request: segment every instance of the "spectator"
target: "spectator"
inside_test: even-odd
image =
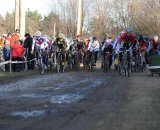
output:
[[[20,34],[19,29],[16,29],[15,33],[12,35],[11,40],[11,46],[13,46],[15,42],[20,40]]]
[[[21,45],[19,41],[15,41],[12,47],[12,60],[15,61],[23,61],[24,60],[24,56],[25,50],[23,46]],[[23,64],[25,63],[14,63],[12,66],[13,71],[18,72],[16,71],[20,71],[24,69],[24,66],[23,68],[21,67],[25,65]]]
[[[10,59],[10,52],[11,48],[10,45],[10,41],[9,40],[5,40],[5,41],[3,49],[3,57],[5,61],[9,61]],[[5,71],[9,71],[9,64],[5,64]]]
[[[31,53],[32,49],[33,38],[31,37],[29,33],[26,33],[25,35],[24,46],[25,50],[26,48],[26,55],[27,61],[28,61],[33,60],[32,62],[27,62],[27,65],[28,69],[34,69],[34,62],[35,64],[34,60],[32,59],[34,59],[34,54]]]

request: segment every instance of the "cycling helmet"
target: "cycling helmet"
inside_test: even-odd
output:
[[[97,40],[97,39],[94,35],[93,40],[93,41]]]
[[[37,31],[36,34],[36,36],[41,36],[41,32],[39,31]]]
[[[138,39],[139,41],[143,41],[144,39],[143,35],[140,35]]]
[[[129,27],[125,29],[127,33],[131,33],[132,31],[133,30]]]
[[[156,41],[158,41],[158,36],[154,36],[153,39]]]
[[[60,33],[58,37],[62,39],[64,36],[62,33],[61,34]]]

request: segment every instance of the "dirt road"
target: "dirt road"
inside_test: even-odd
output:
[[[6,83],[5,81],[1,82],[0,89],[0,130],[159,130],[160,128],[160,90],[160,78],[157,76],[148,76],[144,73],[133,73],[130,78],[126,77],[120,76],[115,72],[111,72],[107,74],[98,69],[93,72],[82,71],[68,72],[61,74],[52,73],[43,76],[37,75],[24,77],[20,77],[15,79],[11,78],[12,79],[10,83]]]

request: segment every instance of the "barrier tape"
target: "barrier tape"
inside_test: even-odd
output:
[[[17,63],[25,63],[30,62],[36,60],[36,58],[33,59],[28,61],[8,61],[2,62],[1,61],[0,66],[10,63],[14,63],[12,64]]]
[[[0,66],[10,63],[10,61],[6,61],[4,62],[0,62]]]

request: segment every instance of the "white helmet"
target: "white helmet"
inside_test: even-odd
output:
[[[158,36],[154,36],[153,39],[156,41],[158,41]]]
[[[129,27],[125,29],[127,33],[131,33],[132,31],[133,30]]]
[[[36,34],[36,36],[41,36],[41,32],[39,31],[37,31]]]

